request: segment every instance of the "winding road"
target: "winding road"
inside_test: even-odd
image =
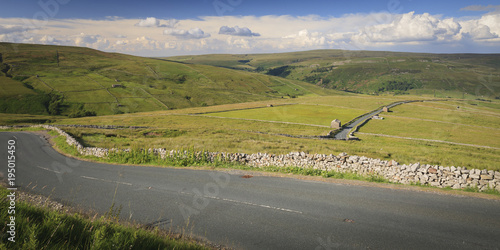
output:
[[[121,207],[121,218],[169,230],[184,231],[202,239],[238,249],[435,249],[500,249],[500,201],[466,196],[456,196],[425,192],[385,185],[355,185],[350,182],[308,180],[260,175],[251,172],[202,170],[114,165],[89,162],[72,159],[58,153],[40,135],[21,132],[0,132],[2,173],[6,177],[7,140],[16,139],[16,183],[19,189],[45,195],[63,203],[103,213],[107,212],[114,201],[116,207]],[[250,178],[241,178],[248,174],[255,175]]]
[[[360,124],[364,122],[368,119],[382,112],[383,112],[383,106],[382,108],[375,110],[360,117],[350,124],[346,126],[340,131],[336,134],[334,138],[340,140],[348,140],[351,131]],[[386,106],[385,107],[389,108],[389,109],[398,105],[399,105],[412,102],[420,102],[420,100],[412,100],[408,101],[402,101],[393,103]]]

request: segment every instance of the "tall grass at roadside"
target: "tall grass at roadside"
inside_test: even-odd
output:
[[[37,207],[23,202],[16,203],[16,242],[7,241],[8,236],[6,222],[1,228],[2,240],[0,243],[0,249],[206,249],[205,247],[186,240],[176,240],[160,230],[148,230],[140,228],[136,225],[128,225],[120,224],[105,217],[91,219],[89,216],[52,211],[46,208]],[[9,220],[7,210],[9,206],[6,196],[8,192],[3,186],[0,190],[0,194],[2,198],[0,201],[0,220],[5,222]]]
[[[134,148],[127,151],[120,150],[118,151],[111,151],[106,158],[100,158],[93,156],[84,156],[79,153],[76,148],[67,144],[62,136],[52,134],[57,137],[53,140],[59,149],[65,153],[84,158],[104,162],[123,164],[129,164],[176,167],[207,167],[227,169],[234,169],[254,171],[269,172],[310,176],[318,176],[328,178],[356,180],[360,180],[374,182],[388,182],[384,177],[374,174],[364,175],[348,172],[340,172],[332,170],[327,171],[318,169],[297,167],[296,166],[280,167],[274,166],[254,167],[238,162],[231,161],[226,158],[222,152],[215,155],[210,156],[209,152],[204,150],[200,151],[196,151],[193,147],[186,149],[175,150],[166,152],[165,157],[162,158],[160,154],[156,154],[139,148]]]
[[[131,164],[146,164],[150,165],[173,166],[183,167],[190,166],[219,166],[225,164],[229,164],[229,162],[223,159],[221,154],[209,161],[208,152],[204,151],[195,151],[194,148],[187,149],[175,150],[171,153],[168,151],[163,159],[160,154],[156,154],[147,150],[139,149],[135,148],[128,151],[113,151],[108,154],[107,160],[114,163]]]

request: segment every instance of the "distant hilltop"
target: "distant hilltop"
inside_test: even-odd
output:
[[[193,56],[178,56],[166,59],[185,63],[202,64],[261,73],[296,80],[304,81],[325,88],[370,94],[377,94],[387,92],[398,94],[418,94],[422,93],[433,94],[434,89],[438,92],[453,92],[457,95],[474,95],[478,97],[494,98],[500,96],[500,54],[439,54],[372,51],[320,50],[311,51],[268,54],[250,54],[228,55],[221,54]]]

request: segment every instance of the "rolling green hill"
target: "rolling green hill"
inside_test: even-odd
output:
[[[287,98],[309,95],[324,95],[337,93],[336,92],[300,81],[261,74],[211,66],[188,64],[156,59],[138,57],[114,53],[107,53],[87,48],[20,44],[0,43],[0,113],[16,113],[66,115],[72,117],[115,114],[205,106]]]
[[[421,94],[431,94],[436,90],[447,95],[455,94],[456,97],[463,97],[467,95],[473,95],[477,98],[487,97],[491,98],[500,97],[500,54],[430,54],[368,51],[318,50],[312,51],[270,54],[222,55],[180,56],[167,58],[174,61],[209,65],[263,73],[306,82],[328,88],[374,94],[383,92]]]

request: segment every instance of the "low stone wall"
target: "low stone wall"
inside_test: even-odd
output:
[[[223,161],[236,162],[257,168],[269,166],[284,167],[296,167],[317,169],[327,171],[349,172],[364,175],[374,175],[381,176],[392,182],[405,184],[416,183],[425,184],[437,187],[450,187],[454,189],[461,189],[469,187],[476,187],[480,190],[483,191],[489,188],[500,191],[500,172],[496,171],[475,169],[468,169],[464,167],[447,167],[430,165],[417,163],[413,164],[405,164],[401,165],[397,162],[393,160],[389,161],[369,158],[362,156],[350,156],[344,153],[338,155],[314,154],[307,154],[303,152],[294,152],[284,155],[277,155],[264,153],[248,154],[243,153],[197,152],[197,155],[205,154],[205,158],[209,161],[214,161],[219,160]],[[113,149],[90,147],[84,147],[74,138],[64,131],[57,127],[48,125],[36,125],[30,127],[41,127],[50,130],[56,131],[62,136],[66,137],[66,142],[70,145],[75,146],[82,155],[90,155],[98,157],[105,157],[112,151],[119,152],[130,151],[128,150]],[[149,148],[147,153],[158,155],[162,158],[184,155],[188,152],[182,151],[169,150],[162,148]],[[12,128],[10,127],[0,127],[0,128]]]

